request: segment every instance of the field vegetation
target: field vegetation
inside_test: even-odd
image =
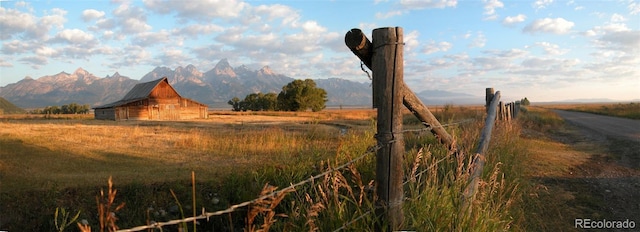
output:
[[[0,203],[5,213],[0,218],[0,228],[12,231],[44,231],[57,229],[55,211],[63,208],[72,215],[79,211],[78,220],[99,229],[100,217],[96,210],[96,197],[111,176],[117,193],[114,204],[127,203],[115,213],[115,223],[122,229],[189,216],[204,209],[213,212],[276,190],[305,179],[365,154],[369,154],[340,171],[332,173],[310,184],[301,186],[294,191],[271,197],[231,213],[201,221],[197,228],[201,231],[231,231],[243,228],[270,228],[277,231],[333,230],[344,226],[346,230],[369,231],[375,227],[374,202],[375,156],[371,150],[375,145],[375,112],[371,110],[327,110],[320,112],[213,112],[207,120],[166,122],[152,121],[98,121],[87,118],[0,118]],[[456,157],[445,149],[426,131],[413,130],[404,134],[407,151],[405,158],[406,198],[404,206],[406,230],[464,231],[528,230],[530,212],[525,210],[525,194],[532,186],[522,171],[528,155],[519,122],[500,122],[495,129],[480,189],[470,209],[461,209],[461,193],[469,181],[468,168],[483,122],[483,107],[463,107],[446,106],[434,111],[443,124],[465,122],[448,126],[464,153]],[[407,112],[404,122],[406,129],[425,128]],[[196,191],[192,192],[191,171],[196,175]],[[191,223],[181,228],[192,230]]]
[[[636,102],[630,102],[632,103],[598,104],[588,104],[566,105],[556,105],[550,106],[550,108],[567,110],[583,112],[592,113],[603,115],[613,116],[634,119],[640,119],[640,103]]]

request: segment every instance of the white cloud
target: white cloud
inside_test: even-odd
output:
[[[483,32],[482,31],[478,31],[480,32],[477,32],[476,36],[468,46],[468,47],[472,48],[476,48],[476,47],[480,48],[485,46],[487,40]]]
[[[519,14],[515,16],[508,16],[503,19],[502,24],[508,26],[512,26],[519,23],[523,22],[526,20],[526,16],[523,14]]]
[[[544,18],[542,19],[538,19],[526,26],[523,30],[524,32],[533,33],[541,32],[545,33],[560,34],[565,34],[569,32],[573,27],[575,23],[566,20],[562,18]]]
[[[224,27],[214,24],[191,24],[187,26],[182,28],[178,28],[174,29],[172,34],[176,36],[192,36],[197,37],[197,36],[210,34],[216,32],[220,32],[224,31]]]
[[[403,40],[405,40],[401,42],[404,42],[404,50],[408,51],[406,52],[410,52],[412,51],[419,46],[419,40],[418,42],[419,32],[415,30],[408,33],[404,33]]]
[[[116,18],[115,25],[120,25],[123,33],[128,34],[133,34],[148,31],[152,29],[152,27],[146,23],[146,14],[142,8],[135,6],[129,5],[129,3],[124,3],[114,10],[113,13]]]
[[[399,16],[405,13],[405,11],[401,10],[397,10],[393,11],[390,11],[385,13],[381,13],[379,12],[375,14],[375,17],[378,19],[385,19],[397,16]]]
[[[265,17],[267,20],[272,21],[278,19],[282,19],[282,25],[295,25],[298,20],[299,20],[300,16],[298,12],[291,7],[279,4],[275,4],[271,5],[261,5],[253,8],[252,14],[261,17]]]
[[[553,0],[536,0],[533,4],[533,8],[538,9],[542,9],[549,5],[553,3]]]
[[[613,23],[616,23],[623,22],[627,20],[624,16],[623,16],[619,14],[615,13],[611,16],[611,20],[609,20]]]
[[[175,11],[180,19],[188,21],[189,20],[206,21],[218,18],[236,18],[242,16],[241,12],[246,9],[249,5],[244,2],[236,0],[218,0],[186,1],[154,0],[144,0],[144,5],[150,9],[158,13],[167,14]]]
[[[86,44],[95,42],[94,40],[94,36],[79,29],[65,29],[56,34],[55,38],[54,36],[54,41],[61,42],[65,42],[73,44]]]
[[[438,52],[445,52],[452,48],[453,46],[454,45],[450,43],[445,41],[436,43],[435,41],[431,40],[423,47],[422,52],[425,54],[430,54]]]
[[[504,6],[504,4],[498,0],[483,0],[484,4],[484,10],[483,14],[487,17],[484,18],[484,20],[494,20],[498,18],[498,16],[495,10],[497,8],[503,8]]]
[[[39,39],[43,40],[46,39],[47,35],[52,28],[62,28],[66,20],[65,16],[67,12],[58,8],[51,9],[50,11],[45,11],[43,16],[39,18],[32,14],[13,9],[7,9],[0,6],[0,39],[4,40],[24,35],[23,39]]]
[[[58,55],[59,53],[58,51],[50,47],[44,46],[43,46],[36,49],[35,54],[39,56],[53,57]]]
[[[22,40],[13,40],[9,42],[3,42],[1,50],[2,54],[6,54],[9,55],[18,53],[18,54],[27,52],[35,48],[36,45]]]
[[[326,28],[321,26],[315,21],[307,21],[303,23],[302,24],[302,28],[305,33],[317,34],[324,33],[328,30]]]
[[[5,60],[1,58],[0,59],[0,67],[5,67],[10,68],[8,67],[13,67],[13,64],[8,62]]]
[[[406,9],[416,10],[430,8],[436,8],[455,7],[457,4],[457,0],[400,0],[400,5],[404,7]]]
[[[162,31],[154,32],[143,32],[135,35],[132,39],[132,44],[137,45],[143,47],[147,47],[162,44],[168,44],[170,43],[176,45],[176,43],[175,39],[170,37],[170,33],[169,32],[165,30],[160,30]]]
[[[106,15],[104,11],[100,11],[93,9],[87,9],[82,12],[82,19],[86,22],[97,19],[101,18]]]
[[[629,10],[631,15],[636,15],[640,13],[640,3],[634,1],[630,1],[628,7],[627,7]]]
[[[533,45],[539,47],[541,47],[545,52],[545,54],[549,55],[553,55],[553,56],[557,55],[561,55],[565,54],[570,50],[566,49],[561,49],[559,46],[559,45],[547,42],[537,42]]]

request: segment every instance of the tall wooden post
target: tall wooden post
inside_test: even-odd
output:
[[[505,106],[504,102],[500,101],[499,104],[499,120],[506,121],[507,121],[505,115],[506,117],[505,110]]]
[[[490,111],[489,106],[491,101],[492,101],[494,94],[494,89],[492,88],[486,88],[486,93],[485,100],[486,104],[485,105],[487,114]]]
[[[378,143],[381,147],[378,151],[376,157],[376,174],[378,199],[376,212],[377,216],[386,219],[389,228],[378,228],[378,230],[390,231],[400,229],[404,219],[402,210],[403,194],[402,184],[404,175],[403,166],[404,144],[402,132],[402,113],[401,108],[403,104],[402,90],[403,84],[403,31],[401,27],[376,28],[373,32],[373,55],[372,60],[373,86],[375,94],[374,104],[377,108],[377,136]]]

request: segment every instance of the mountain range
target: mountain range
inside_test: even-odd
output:
[[[146,82],[160,78],[167,77],[171,85],[183,96],[207,104],[212,108],[229,108],[226,102],[234,97],[244,98],[248,94],[259,92],[267,93],[272,92],[279,93],[284,85],[294,80],[293,78],[274,72],[269,66],[265,66],[258,70],[253,70],[244,65],[233,68],[226,59],[222,59],[210,71],[202,72],[192,65],[182,66],[172,69],[165,67],[157,67],[145,75],[139,81],[117,73],[100,78],[83,69],[79,68],[72,73],[61,72],[57,74],[44,76],[36,79],[27,77],[19,81],[0,88],[0,96],[22,108],[35,108],[73,103],[84,104],[96,106],[118,101],[137,83]],[[363,83],[336,78],[315,79],[317,86],[326,90],[328,99],[327,106],[370,106],[372,99],[370,83]],[[479,98],[470,95],[460,94],[443,91],[424,91],[417,94],[428,104],[457,103],[461,100]]]

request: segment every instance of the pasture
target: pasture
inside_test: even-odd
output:
[[[151,220],[159,221],[181,218],[176,208],[181,200],[186,205],[191,198],[191,171],[195,171],[197,207],[206,207],[207,211],[224,209],[233,204],[255,198],[266,183],[284,187],[365,153],[375,142],[375,111],[370,109],[357,110],[326,110],[322,112],[212,112],[209,119],[186,121],[101,121],[84,116],[62,116],[51,118],[27,116],[0,119],[0,201],[6,214],[0,215],[0,227],[14,230],[54,230],[54,213],[57,207],[66,208],[95,225],[96,196],[111,175],[118,191],[115,201],[126,203],[126,207],[118,213],[118,225],[125,228],[147,224]],[[520,146],[518,123],[511,125],[501,123],[493,141],[494,150],[488,162],[487,182],[480,191],[477,213],[459,218],[451,212],[458,211],[456,203],[469,176],[459,170],[468,160],[450,156],[428,131],[407,132],[404,136],[407,149],[405,170],[415,170],[419,166],[431,171],[420,177],[418,183],[407,186],[407,210],[409,228],[447,229],[456,223],[461,228],[481,230],[524,226],[523,212],[519,210],[520,189],[525,189],[520,172],[525,147]],[[373,163],[375,156],[370,154],[345,171],[323,180],[314,187],[301,187],[278,206],[287,216],[276,228],[292,230],[334,229],[373,207],[370,191],[375,170]],[[452,125],[449,129],[464,151],[473,150],[482,124],[483,107],[461,107],[445,106],[433,111],[443,124],[472,119],[469,123]],[[203,230],[229,231],[246,224],[247,208],[238,212],[215,218]],[[420,129],[425,127],[408,112],[404,121],[405,129]],[[353,226],[367,231],[374,219],[370,215]],[[420,147],[425,149],[426,157],[417,154]],[[435,208],[425,208],[420,205],[441,205]],[[192,212],[190,205],[185,207],[185,212]],[[486,219],[493,223],[477,224]],[[329,191],[336,191],[328,196],[323,194]]]

